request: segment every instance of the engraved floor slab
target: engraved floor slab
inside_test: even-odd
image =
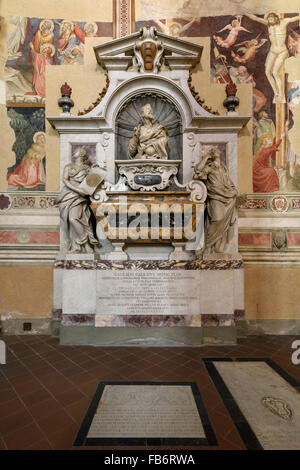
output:
[[[263,360],[242,359],[236,360],[209,359],[205,360],[207,368],[248,449],[283,450],[300,450],[300,401],[299,384],[269,359]]]
[[[146,382],[131,383],[103,382],[100,383],[75,441],[74,445],[160,445],[216,445],[217,443],[198,389],[195,383],[186,382],[178,383],[152,383]]]

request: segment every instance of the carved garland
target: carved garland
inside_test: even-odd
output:
[[[212,108],[206,105],[205,104],[205,100],[201,99],[201,98],[198,93],[195,89],[194,86],[191,85],[192,81],[192,75],[191,71],[189,72],[188,85],[190,90],[194,98],[200,106],[210,113],[215,115],[219,115],[221,114],[217,111],[212,110]]]
[[[106,83],[102,90],[99,94],[99,96],[95,102],[86,109],[84,111],[80,111],[78,112],[78,116],[81,116],[86,114],[93,110],[102,100],[104,97],[108,89],[109,85],[109,78],[107,74],[106,76]]]

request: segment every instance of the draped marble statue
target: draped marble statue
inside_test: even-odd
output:
[[[67,251],[74,253],[89,253],[94,252],[94,247],[100,244],[94,235],[91,220],[91,215],[88,197],[92,195],[103,181],[105,179],[99,174],[91,174],[91,168],[85,163],[88,157],[84,148],[77,149],[73,156],[74,162],[66,165],[63,174],[63,186],[61,192],[56,201],[58,204],[60,212],[61,226],[67,241]]]
[[[158,122],[153,123],[154,118],[155,119],[151,105],[149,103],[141,108],[141,115],[144,121],[144,125],[139,124],[134,130],[134,135],[130,140],[128,146],[128,151],[130,158],[139,159],[168,159],[168,131]]]
[[[202,159],[195,167],[194,179],[202,180],[205,182],[207,190],[207,207],[206,230],[205,253],[224,253],[227,241],[230,236],[230,230],[233,226],[236,216],[235,211],[237,191],[229,176],[228,168],[221,162],[221,151],[216,147],[212,147]]]

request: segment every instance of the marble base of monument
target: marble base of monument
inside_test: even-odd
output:
[[[242,261],[239,256],[220,259],[168,260],[103,260],[91,254],[67,254],[56,260],[54,271],[54,305],[53,316],[54,330],[59,334],[61,344],[124,345],[189,345],[193,346],[207,343],[220,344],[235,344],[237,335],[237,324],[241,322],[244,310]]]

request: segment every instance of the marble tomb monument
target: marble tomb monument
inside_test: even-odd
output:
[[[243,334],[244,294],[243,263],[238,251],[237,232],[237,206],[239,198],[237,188],[238,134],[251,117],[240,116],[235,109],[238,102],[233,85],[228,87],[224,115],[213,114],[199,104],[190,86],[191,69],[201,62],[202,46],[163,34],[150,27],[125,37],[94,47],[96,59],[107,74],[107,86],[101,99],[84,114],[76,116],[71,113],[71,88],[66,84],[61,87],[62,97],[58,100],[63,112],[57,116],[48,116],[48,120],[60,135],[61,192],[57,199],[61,222],[61,248],[54,265],[54,291],[53,332],[59,335],[61,344],[124,345],[200,345],[206,343],[235,343],[238,334]]]

